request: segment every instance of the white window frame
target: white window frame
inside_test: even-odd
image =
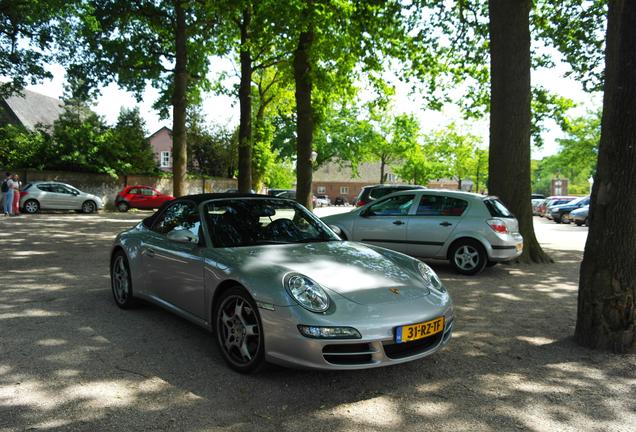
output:
[[[161,151],[160,154],[160,167],[165,168],[171,167],[170,162],[170,152],[168,151]]]
[[[341,186],[340,189],[340,194],[343,195],[348,195],[349,193],[349,187],[347,186]]]
[[[326,194],[326,186],[318,186],[317,189],[317,193],[320,194]]]

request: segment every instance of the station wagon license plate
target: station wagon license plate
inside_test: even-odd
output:
[[[436,334],[444,330],[444,316],[425,322],[396,327],[395,338],[396,343],[402,343],[422,339]]]

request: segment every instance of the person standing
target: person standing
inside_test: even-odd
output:
[[[14,173],[13,180],[13,193],[12,212],[14,216],[20,215],[20,193],[21,183],[19,179],[19,175]]]
[[[5,178],[2,183],[1,189],[3,193],[4,197],[3,207],[5,216],[9,216],[11,213],[11,209],[13,201],[13,193],[9,183],[13,181],[11,179],[11,175],[8,171]]]

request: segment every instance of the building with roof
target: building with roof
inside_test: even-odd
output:
[[[21,94],[17,94],[7,97],[0,98],[0,127],[9,124],[23,127],[30,131],[34,131],[38,127],[51,128],[53,124],[60,116],[63,112],[63,103],[61,100],[28,90],[23,90]]]
[[[169,127],[164,126],[146,138],[148,141],[155,156],[155,159],[159,168],[163,171],[171,171],[173,164],[172,152],[173,142],[172,131]]]

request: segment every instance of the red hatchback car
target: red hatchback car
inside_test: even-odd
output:
[[[118,193],[114,203],[120,212],[127,212],[130,208],[145,209],[155,209],[160,207],[165,202],[174,199],[172,196],[163,194],[151,187],[138,185],[134,186],[128,186]]]

